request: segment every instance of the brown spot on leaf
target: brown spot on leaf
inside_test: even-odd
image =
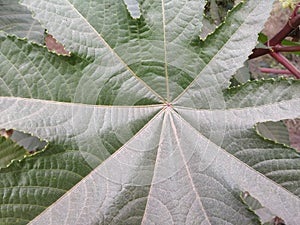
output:
[[[48,34],[45,38],[45,43],[47,48],[51,51],[53,51],[57,53],[58,54],[60,54],[70,56],[70,52],[66,50],[65,49],[63,45],[61,43],[57,42],[57,41],[52,35]]]

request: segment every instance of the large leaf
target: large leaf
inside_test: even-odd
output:
[[[27,38],[36,42],[42,43],[44,38],[44,30],[37,20],[34,20],[31,15],[31,13],[26,7],[19,4],[19,0],[0,0],[0,29],[12,34],[15,34],[22,38]]]
[[[278,122],[269,122],[258,124],[256,129],[262,136],[274,141],[278,143],[287,144],[285,145],[290,145],[288,129],[282,121]]]
[[[15,162],[0,171],[1,214],[0,224],[210,224],[259,224],[259,219],[240,198],[241,193],[247,192],[256,199],[266,208],[289,224],[297,224],[300,219],[299,211],[300,207],[300,156],[293,149],[264,139],[255,132],[256,123],[293,118],[300,115],[300,82],[291,80],[249,82],[241,86],[229,89],[231,76],[241,67],[256,44],[257,33],[261,30],[271,8],[272,1],[250,0],[231,11],[225,23],[203,41],[199,37],[205,0],[181,1],[166,1],[152,0],[138,1],[22,0],[34,16],[70,52],[70,56],[55,55],[42,46],[1,33],[0,42],[1,77],[0,82],[0,128],[12,128],[29,133],[49,142],[45,151]]]
[[[0,168],[4,168],[9,164],[11,163],[11,160],[21,159],[24,158],[25,155],[28,154],[26,150],[22,147],[18,145],[11,140],[4,137],[0,136]]]

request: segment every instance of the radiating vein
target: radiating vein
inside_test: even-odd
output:
[[[170,115],[170,120],[175,139],[179,148],[179,151],[182,159],[184,163],[184,167],[187,173],[193,190],[195,194],[196,195],[200,206],[205,218],[210,225],[211,223],[208,217],[208,216],[204,207],[200,196],[195,186],[195,183],[192,177],[190,169],[188,163],[187,165],[187,160],[184,155],[181,146],[181,142],[179,139],[177,132],[177,128],[174,122],[173,118],[174,117]]]
[[[162,20],[163,27],[163,33],[164,51],[164,61],[165,75],[166,79],[165,80],[166,84],[167,96],[167,101],[170,101],[169,81],[168,76],[168,69],[167,52],[167,42],[166,33],[166,29],[165,6],[165,2],[166,1],[162,0],[162,13],[163,21]]]
[[[74,6],[69,0],[66,0],[77,14],[84,20],[87,25],[87,26],[91,28],[94,33],[98,36],[101,41],[106,47],[120,62],[136,79],[146,87],[163,102],[164,102],[164,98],[159,95],[147,84],[135,74],[133,70],[131,70],[131,69],[117,53],[117,52],[112,49],[111,47],[103,38],[98,32],[84,17]]]

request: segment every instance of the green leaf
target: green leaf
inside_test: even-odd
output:
[[[201,39],[205,39],[209,34],[213,33],[214,29],[215,31],[216,25],[209,21],[211,20],[207,19],[209,18],[203,17],[202,24],[203,24],[200,35]]]
[[[233,75],[233,79],[231,80],[232,84],[230,85],[234,86],[248,82],[251,78],[251,74],[250,74],[248,62],[246,61],[244,64],[244,66],[237,70],[235,74]]]
[[[268,41],[268,37],[264,34],[263,33],[259,33],[258,38],[259,43],[262,44],[263,44]],[[266,45],[265,47],[267,47]]]
[[[272,122],[268,121],[270,122],[261,123],[257,124],[257,126],[256,128],[260,135],[261,135],[264,137],[274,141],[278,143],[287,144],[285,145],[290,145],[288,129],[282,121],[278,122]]]
[[[8,166],[12,161],[13,160],[21,160],[26,155],[28,155],[28,152],[22,147],[18,145],[14,142],[8,138],[2,137],[0,135],[0,168],[4,168]]]
[[[19,0],[0,0],[0,29],[8,33],[17,35],[22,38],[27,38],[38,43],[43,43],[44,39],[44,29],[37,20],[34,20],[31,15],[32,14],[26,7],[19,4]]]
[[[200,38],[205,0],[179,1],[137,1],[141,15],[136,19],[128,1],[34,0],[23,0],[22,3],[32,10],[34,17],[72,54],[65,56],[50,52],[46,48],[4,33],[0,33],[0,128],[21,130],[47,141],[48,145],[46,149],[0,170],[0,224],[196,224],[260,224],[259,219],[240,198],[240,193],[247,191],[262,204],[289,224],[296,224],[300,219],[296,209],[300,208],[300,155],[293,149],[263,138],[257,134],[254,128],[257,123],[298,117],[300,113],[300,82],[293,80],[278,80],[254,81],[229,89],[231,76],[241,67],[256,44],[257,37],[272,6],[272,1],[250,0],[232,10],[225,22],[204,40]]]
[[[246,204],[248,205],[250,210],[255,211],[255,212],[259,217],[261,221],[262,221],[264,225],[269,225],[274,224],[272,220],[276,217],[269,209],[261,205],[259,201],[251,196],[249,192],[245,191],[247,192],[242,193],[241,197],[245,203]]]
[[[124,0],[124,2],[127,6],[127,8],[132,18],[136,19],[140,18],[141,14],[139,6],[137,0]]]
[[[19,131],[14,130],[13,135],[12,133],[11,139],[17,143],[19,145],[25,148],[27,151],[32,152],[39,151],[45,148],[47,144],[48,143],[40,139],[29,134],[24,133]]]

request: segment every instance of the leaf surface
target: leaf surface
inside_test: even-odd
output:
[[[268,122],[260,124],[258,124],[256,130],[257,128],[258,133],[264,137],[274,141],[278,143],[287,144],[285,145],[290,145],[289,136],[288,130],[285,124],[281,121],[279,122]]]
[[[23,147],[19,146],[11,140],[4,137],[0,136],[0,168],[4,168],[8,166],[11,162],[13,160],[21,160],[27,153],[28,155],[27,151]]]
[[[30,11],[26,7],[19,4],[19,0],[0,0],[0,30],[3,30],[8,33],[17,35],[22,38],[26,38],[33,41],[38,43],[42,43],[44,38],[44,29],[38,21],[33,19]]]
[[[13,224],[211,224],[259,224],[259,218],[245,205],[240,197],[241,193],[247,191],[264,206],[289,224],[296,224],[300,219],[296,209],[300,207],[300,156],[295,150],[262,138],[256,132],[254,128],[257,123],[299,117],[300,107],[299,81],[287,80],[249,82],[238,87],[229,89],[231,76],[241,67],[256,44],[257,33],[261,30],[271,8],[272,1],[250,0],[232,10],[225,22],[204,40],[199,38],[203,17],[204,0],[180,1],[114,1],[47,0],[22,0],[23,4],[33,11],[35,18],[72,54],[65,56],[49,52],[46,48],[4,33],[0,33],[1,70],[0,87],[0,127],[25,131],[49,142],[48,147],[42,152],[0,170],[0,190],[2,195],[0,223]],[[134,16],[138,9],[130,7],[139,7],[140,17]]]

